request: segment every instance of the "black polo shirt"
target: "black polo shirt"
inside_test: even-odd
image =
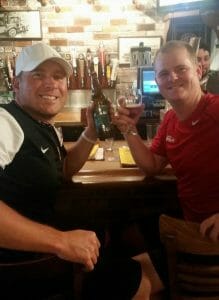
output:
[[[58,136],[53,126],[36,121],[25,112],[13,101],[11,103],[0,106],[8,112],[11,119],[11,115],[17,121],[19,130],[23,131],[23,141],[19,146],[11,161],[3,167],[0,167],[0,199],[22,214],[34,220],[42,222],[49,223],[53,213],[53,207],[56,192],[63,180],[63,160],[66,153],[64,148],[60,143]],[[4,147],[4,141],[1,141],[0,147]],[[14,130],[15,135],[19,133]]]

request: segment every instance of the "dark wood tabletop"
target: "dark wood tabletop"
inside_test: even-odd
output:
[[[107,183],[121,183],[128,182],[133,183],[145,181],[147,178],[146,174],[136,166],[128,167],[122,167],[120,160],[119,153],[119,147],[127,147],[127,143],[124,139],[120,141],[114,141],[113,148],[113,153],[109,151],[105,151],[106,145],[105,141],[99,141],[98,145],[104,149],[104,160],[87,160],[86,162],[80,171],[72,177],[73,182],[78,183],[88,184]],[[161,174],[155,177],[161,180],[174,180],[175,177],[172,171],[172,168],[168,165]],[[66,143],[66,148],[73,144],[71,143]]]

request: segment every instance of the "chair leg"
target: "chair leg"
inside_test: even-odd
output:
[[[83,281],[85,274],[85,273],[82,268],[82,265],[76,264],[74,264],[73,267],[73,292],[74,300],[81,300],[82,298],[82,291]]]

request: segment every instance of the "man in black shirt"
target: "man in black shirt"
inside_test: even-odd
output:
[[[82,167],[96,141],[96,134],[92,114],[92,106],[87,109],[87,127],[73,147],[66,151],[63,145],[62,140],[54,125],[54,118],[61,110],[65,104],[67,97],[67,86],[68,78],[71,73],[71,66],[52,48],[42,43],[38,43],[32,46],[23,48],[16,61],[16,75],[14,83],[15,100],[8,104],[0,107],[0,247],[0,261],[23,257],[28,253],[51,253],[66,261],[81,263],[89,271],[93,270],[91,278],[92,285],[88,282],[91,292],[100,291],[102,286],[104,294],[108,293],[108,298],[102,294],[96,295],[88,294],[88,299],[115,299],[115,284],[117,289],[116,294],[121,295],[119,299],[146,299],[148,282],[141,266],[144,261],[144,254],[124,262],[116,262],[116,268],[113,268],[113,262],[109,264],[98,264],[100,242],[95,232],[87,230],[73,230],[63,231],[54,226],[53,213],[55,196],[64,181],[71,179],[72,175]],[[93,285],[98,284],[101,278],[99,288],[93,289]]]

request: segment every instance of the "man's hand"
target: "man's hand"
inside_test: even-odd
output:
[[[219,239],[219,213],[217,214],[215,214],[208,218],[203,221],[200,226],[200,231],[203,236],[208,236],[212,241],[217,242]]]
[[[122,96],[117,99],[118,106],[117,110],[113,118],[113,122],[118,128],[121,132],[126,132],[128,128],[134,128],[136,125],[144,109],[144,105],[138,106],[140,107],[132,108],[131,110],[125,107],[124,104],[124,97]]]
[[[90,271],[94,269],[94,267],[98,260],[99,254],[100,243],[94,231],[80,230],[74,230],[72,231],[62,232],[61,244],[59,248],[59,253],[56,255],[62,259],[74,262],[83,264],[86,270]]]
[[[87,124],[89,128],[95,130],[94,118],[93,117],[94,104],[92,101],[91,104],[87,107],[86,112],[86,114]]]
[[[87,124],[86,133],[86,137],[87,135],[89,139],[90,137],[90,139],[95,141],[97,138],[97,134],[96,130],[93,116],[94,104],[92,101],[91,103],[86,109],[86,116]]]

